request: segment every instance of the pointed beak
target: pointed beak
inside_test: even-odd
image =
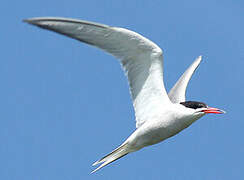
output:
[[[211,113],[218,114],[222,114],[226,112],[217,108],[209,107],[205,109],[200,112],[203,112],[207,114]]]

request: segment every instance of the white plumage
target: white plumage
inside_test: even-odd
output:
[[[123,144],[106,156],[93,164],[94,165],[102,163],[94,172],[117,159],[127,154],[138,150],[146,146],[157,143],[174,135],[187,127],[206,113],[208,107],[203,107],[194,109],[185,106],[180,103],[185,101],[185,93],[188,82],[201,61],[201,56],[197,58],[181,77],[170,91],[168,96],[165,89],[163,79],[163,52],[158,46],[151,41],[137,33],[123,28],[113,27],[101,24],[85,21],[71,19],[46,17],[44,18],[35,18],[24,20],[26,22],[40,27],[46,29],[54,31],[88,44],[95,46],[106,51],[119,59],[122,66],[128,78],[133,105],[135,110],[136,126],[137,129],[132,134]],[[215,109],[217,113],[221,111]]]

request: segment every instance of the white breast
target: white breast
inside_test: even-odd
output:
[[[143,147],[158,143],[178,133],[189,126],[194,122],[201,117],[202,117],[202,115],[194,116],[192,115],[194,111],[193,109],[187,108],[179,104],[173,104],[171,108],[166,112],[162,112],[159,116],[161,117],[156,117],[152,122],[151,120],[144,124],[133,133],[128,139],[128,140],[132,146],[136,148],[136,150],[143,148]]]

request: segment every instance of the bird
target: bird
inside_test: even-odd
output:
[[[103,50],[119,59],[119,61],[128,79],[130,93],[135,113],[136,127],[135,131],[119,146],[110,153],[105,156],[94,163],[93,166],[99,165],[92,173],[128,154],[139,150],[145,147],[158,143],[175,135],[184,129],[188,127],[194,122],[205,115],[210,113],[217,114],[222,114],[226,112],[217,108],[210,107],[203,102],[193,101],[186,101],[185,95],[187,86],[190,79],[202,60],[202,56],[197,57],[196,59],[182,75],[169,92],[167,93],[164,85],[163,76],[163,52],[160,47],[150,40],[136,32],[120,27],[115,27],[93,22],[68,18],[54,17],[37,17],[22,20],[25,22],[69,37],[92,46],[94,46]]]

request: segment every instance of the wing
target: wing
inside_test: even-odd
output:
[[[185,102],[185,95],[187,86],[193,74],[199,65],[202,59],[202,56],[199,56],[191,65],[184,73],[176,83],[170,91],[168,95],[172,103],[176,103]]]
[[[35,18],[24,20],[27,23],[38,26],[45,29],[51,30],[56,32],[78,40],[85,43],[95,46],[104,50],[118,58],[119,58],[129,82],[130,90],[136,117],[136,126],[138,127],[146,121],[154,116],[155,110],[161,107],[167,107],[167,103],[171,103],[166,92],[163,81],[163,67],[162,50],[155,44],[146,38],[132,31],[123,28],[113,27],[101,24],[86,21],[62,18],[49,18]]]

